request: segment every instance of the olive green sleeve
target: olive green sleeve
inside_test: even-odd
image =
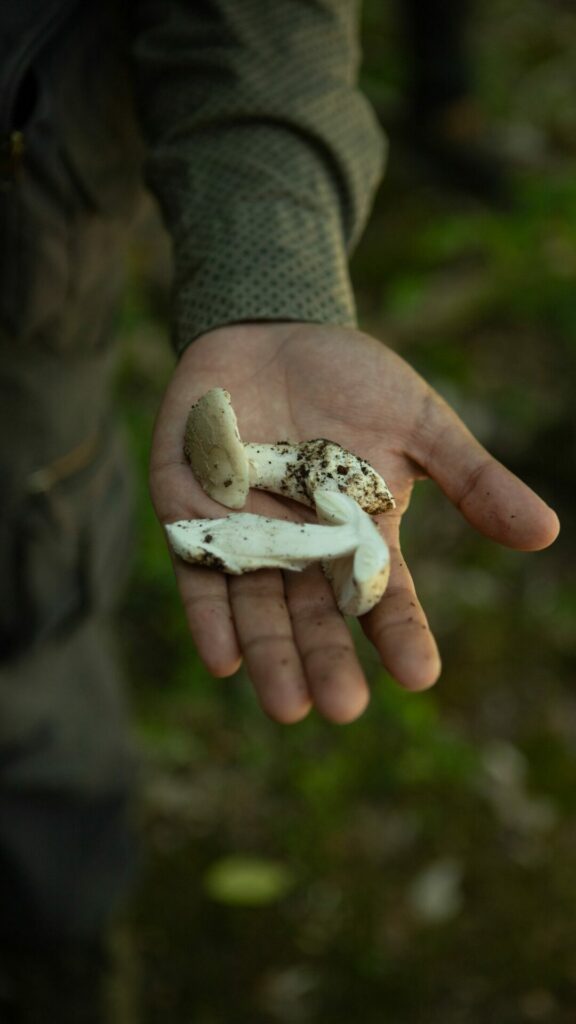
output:
[[[355,314],[346,260],[363,227],[381,171],[383,140],[375,119],[356,82],[359,57],[357,37],[358,14],[354,0],[138,0],[134,58],[139,108],[149,146],[148,181],[158,198],[175,247],[174,335],[178,352],[202,332],[237,321],[284,320],[354,324]]]

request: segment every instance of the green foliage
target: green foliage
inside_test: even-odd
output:
[[[294,885],[293,874],[285,864],[257,857],[232,855],[213,862],[204,875],[204,887],[208,895],[213,899],[228,905],[249,906],[263,906],[280,901]]]

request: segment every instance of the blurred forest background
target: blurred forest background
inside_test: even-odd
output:
[[[153,224],[141,232],[131,254],[131,278],[121,319],[122,357],[117,390],[141,473],[137,564],[118,626],[132,688],[143,767],[142,821],[145,843],[142,881],[118,942],[125,969],[118,995],[130,1024],[385,1024],[565,1024],[576,1021],[576,600],[574,516],[576,320],[576,14],[572,5],[552,0],[485,0],[471,8],[469,31],[477,103],[486,118],[486,138],[504,163],[513,201],[493,204],[443,183],[407,142],[404,120],[407,56],[393,2],[366,5],[364,87],[388,130],[391,143],[389,170],[353,265],[362,327],[398,349],[454,406],[488,448],[537,489],[563,518],[564,534],[550,551],[530,556],[498,548],[474,535],[431,484],[418,485],[404,532],[405,549],[444,658],[444,675],[432,693],[406,695],[382,671],[369,647],[358,638],[374,692],[370,708],[353,726],[333,727],[315,716],[288,728],[265,719],[242,672],[232,680],[212,681],[198,661],[186,631],[161,534],[147,499],[145,475],[152,422],[173,362],[167,337],[169,273],[166,242]]]

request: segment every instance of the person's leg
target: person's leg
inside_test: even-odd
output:
[[[10,971],[20,950],[48,953],[55,963],[60,949],[96,948],[133,872],[134,852],[130,814],[134,767],[120,677],[110,635],[109,617],[127,568],[130,543],[130,485],[123,448],[111,423],[112,325],[122,284],[123,242],[137,203],[139,157],[130,120],[121,31],[103,5],[79,5],[79,11],[23,65],[11,92],[10,137],[19,141],[13,167],[7,166],[0,196],[0,783],[0,1005],[10,997],[8,981],[2,989],[2,962]]]

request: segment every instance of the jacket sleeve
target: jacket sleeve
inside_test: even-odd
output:
[[[369,105],[355,87],[359,56],[356,36],[358,19],[355,0],[137,0],[134,53],[138,106],[149,149],[147,180],[158,198],[173,241],[175,260],[174,333],[178,352],[200,334],[218,326],[248,320],[284,320],[354,324],[355,314],[346,258],[363,227],[381,171],[383,140]]]

